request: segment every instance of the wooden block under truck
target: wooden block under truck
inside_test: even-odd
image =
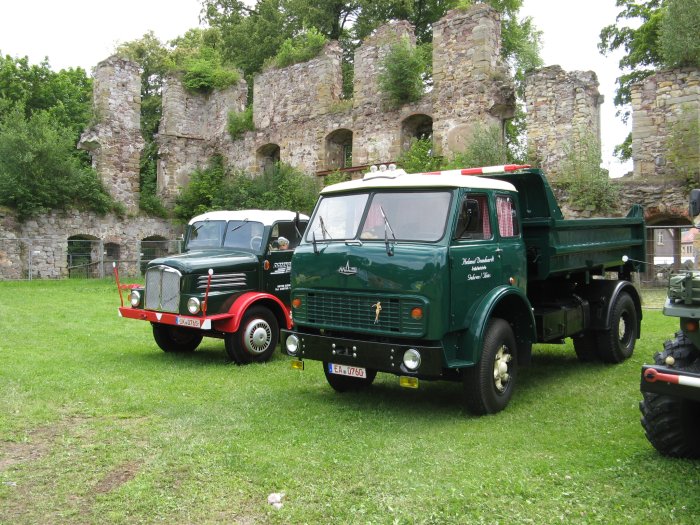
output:
[[[236,211],[213,211],[193,218],[185,229],[183,253],[150,261],[145,271],[145,286],[129,285],[128,306],[119,307],[119,316],[150,322],[156,344],[165,352],[190,352],[195,350],[204,337],[223,338],[228,356],[238,364],[267,361],[278,343],[280,327],[290,328],[290,275],[292,252],[300,241],[309,217],[289,211],[241,210]]]
[[[461,380],[467,409],[476,414],[495,413],[507,407],[516,387],[519,367],[530,362],[533,343],[560,343],[571,337],[578,359],[618,363],[631,356],[640,333],[642,314],[640,296],[631,281],[645,259],[645,228],[642,208],[635,205],[626,217],[566,220],[542,171],[528,166],[505,166],[411,174],[391,167],[370,172],[361,179],[323,188],[304,237],[293,256],[291,281],[293,328],[283,330],[282,352],[294,357],[293,367],[303,369],[306,360],[320,361],[329,386],[340,392],[370,386],[378,372],[398,375],[400,385],[417,388],[422,380]]]

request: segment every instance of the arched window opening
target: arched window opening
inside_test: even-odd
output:
[[[352,150],[353,132],[348,129],[338,129],[327,135],[325,141],[325,166],[327,170],[352,167]]]
[[[430,116],[423,114],[417,114],[406,118],[402,123],[401,131],[402,151],[409,150],[414,140],[428,140],[432,141],[433,135],[433,120]]]
[[[270,143],[259,148],[256,153],[257,164],[261,173],[267,172],[280,162],[280,148],[278,144]]]

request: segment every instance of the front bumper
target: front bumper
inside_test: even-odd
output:
[[[121,317],[146,321],[156,323],[203,330],[229,331],[227,328],[235,318],[235,314],[231,313],[220,314],[203,317],[187,316],[176,314],[126,307],[119,307],[118,310]]]
[[[642,370],[640,388],[642,392],[648,392],[671,396],[698,401],[700,401],[700,374],[683,371],[662,366],[648,365],[643,365]]]
[[[443,377],[444,373],[442,346],[436,345],[388,343],[305,333],[294,330],[282,330],[282,353],[302,360],[307,359],[367,368],[397,375],[407,375],[430,379],[437,379]],[[418,369],[414,371],[407,369],[403,363],[403,354],[410,348],[418,350],[421,356],[421,363]],[[292,334],[296,335],[300,341],[299,351],[295,354],[288,354],[285,344],[287,337]]]

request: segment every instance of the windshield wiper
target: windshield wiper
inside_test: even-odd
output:
[[[237,226],[228,232],[228,234],[232,233],[243,227],[249,220],[248,218],[247,218],[243,220],[241,224]]]
[[[392,257],[394,254],[394,249],[392,244],[391,246],[388,237],[388,232],[391,232],[393,239],[394,243],[396,243],[396,237],[382,206],[380,206],[380,212],[383,218],[385,227],[384,230],[384,238],[386,247],[387,255]]]
[[[319,216],[319,220],[324,241],[325,240],[332,239],[332,238],[329,233],[325,226],[324,220],[323,220],[322,216]]]

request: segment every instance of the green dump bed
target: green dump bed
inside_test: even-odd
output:
[[[642,207],[634,204],[626,218],[564,219],[553,193],[542,171],[538,169],[526,169],[514,173],[494,175],[494,178],[512,183],[519,192],[523,234],[527,249],[529,280],[544,280],[555,276],[586,271],[596,274],[622,267],[625,254],[637,267],[642,266],[636,261],[645,261],[645,230]]]

